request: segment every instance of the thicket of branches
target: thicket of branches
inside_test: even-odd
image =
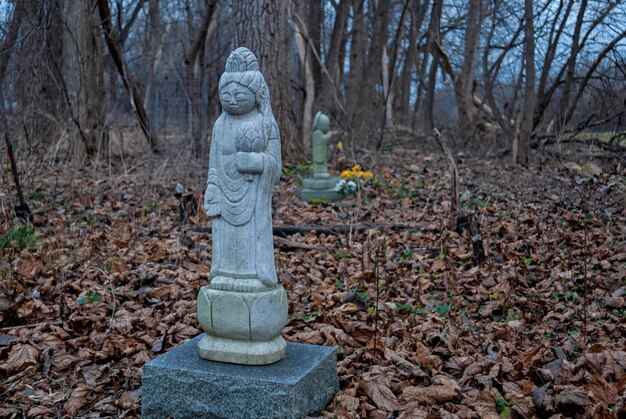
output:
[[[18,151],[56,144],[61,138],[70,151],[93,156],[107,153],[109,140],[123,128],[134,127],[156,152],[174,136],[182,137],[196,156],[205,156],[207,132],[220,111],[216,86],[228,53],[240,44],[252,48],[258,56],[272,92],[274,109],[282,132],[285,157],[289,160],[306,160],[312,117],[318,109],[330,114],[335,128],[342,129],[357,147],[381,148],[394,130],[429,134],[434,127],[456,128],[469,141],[479,141],[485,133],[497,135],[510,146],[518,163],[528,164],[528,148],[539,141],[586,129],[622,131],[625,88],[626,7],[621,1],[587,0],[462,0],[317,0],[313,1],[221,0],[35,0],[5,3],[2,8],[2,53],[0,57],[0,80],[7,100],[10,126]]]

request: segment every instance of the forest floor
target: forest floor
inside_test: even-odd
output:
[[[394,149],[372,160],[362,155],[360,163],[374,172],[374,178],[362,187],[360,196],[329,204],[308,204],[299,200],[300,183],[308,167],[287,167],[274,195],[274,226],[355,226],[354,231],[310,231],[276,238],[276,266],[290,299],[290,319],[282,334],[288,341],[337,346],[340,390],[322,414],[331,417],[571,417],[614,417],[625,414],[626,362],[626,173],[621,162],[608,160],[585,169],[586,159],[575,153],[562,165],[554,158],[534,162],[530,170],[509,167],[504,161],[455,154],[460,174],[463,211],[478,219],[485,256],[480,261],[467,232],[458,233],[447,228],[450,198],[446,159],[437,151]],[[0,356],[0,417],[131,417],[141,415],[141,365],[200,333],[196,318],[196,292],[209,281],[211,236],[201,230],[210,223],[194,203],[201,202],[207,168],[182,156],[133,159],[111,165],[41,168],[27,173],[25,184],[35,220],[32,225],[15,224],[7,207],[8,195],[0,196]],[[175,193],[177,182],[192,192],[179,198]],[[13,185],[7,174],[2,174],[4,185]]]

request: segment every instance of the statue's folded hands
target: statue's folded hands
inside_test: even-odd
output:
[[[236,164],[238,169],[241,173],[258,174],[262,173],[264,164],[263,157],[263,153],[251,152],[237,152],[236,159]]]

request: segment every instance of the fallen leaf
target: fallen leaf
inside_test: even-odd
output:
[[[138,404],[141,398],[141,388],[132,391],[128,391],[123,393],[119,400],[119,405],[124,409],[138,409]]]
[[[362,382],[361,386],[365,391],[366,393],[378,408],[388,411],[393,411],[398,409],[399,405],[398,401],[396,397],[386,384],[379,380],[376,379]]]
[[[416,365],[410,362],[390,349],[385,347],[384,352],[385,359],[390,361],[396,365],[401,374],[406,375],[412,375],[418,377],[427,377],[427,374],[423,371]]]
[[[35,417],[53,416],[57,416],[53,414],[57,413],[57,411],[54,406],[39,405],[34,407],[29,410],[28,411],[28,417],[37,418]]]
[[[494,394],[495,389],[489,390],[485,389],[478,392],[472,402],[472,406],[476,412],[477,412],[483,417],[490,415],[498,415],[498,411],[497,406],[498,401],[502,399],[499,395]]]
[[[339,394],[335,399],[335,403],[338,415],[344,415],[350,417],[355,417],[358,409],[360,405],[360,401],[358,398],[354,397],[344,394]]]
[[[22,277],[28,280],[32,280],[36,278],[43,269],[43,260],[40,258],[36,258],[29,256],[19,260],[16,264],[15,268],[15,272]]]
[[[38,364],[39,351],[33,346],[29,344],[16,344],[11,351],[6,362],[1,367],[8,373],[13,373],[21,371],[30,366]]]
[[[87,397],[90,393],[90,387],[84,384],[80,384],[80,385],[72,390],[68,399],[63,405],[62,411],[63,415],[74,416],[88,403]]]
[[[610,384],[601,376],[597,374],[594,374],[590,382],[584,387],[591,399],[608,407],[616,402],[618,397],[618,390],[614,386]]]
[[[162,351],[163,347],[167,334],[162,334],[154,343],[151,349],[152,354],[153,353],[158,353]]]
[[[11,407],[9,408],[5,407],[0,407],[0,417],[13,417],[13,415],[17,414],[20,412],[17,408],[13,408]]]
[[[76,362],[79,361],[77,357],[65,351],[55,351],[51,358],[51,362],[55,369],[60,371],[68,368]]]
[[[406,402],[415,402],[421,405],[427,405],[442,404],[456,399],[459,394],[455,389],[449,386],[440,386],[420,387],[411,386],[403,388],[403,397]]]
[[[577,412],[583,412],[590,403],[589,399],[586,393],[582,389],[569,385],[564,389],[555,397],[556,407],[563,415],[572,415]]]

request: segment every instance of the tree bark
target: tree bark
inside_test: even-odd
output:
[[[317,52],[317,56],[321,56],[321,44],[322,40],[321,33],[321,28],[324,17],[324,1],[320,0],[306,0],[307,10],[307,29],[310,39],[309,48],[313,49]],[[322,83],[322,72],[320,63],[316,60],[312,59],[312,53],[306,54],[310,61],[311,73],[314,79],[315,97],[320,92]]]
[[[161,29],[160,6],[159,0],[149,0],[148,9],[148,65],[149,65],[147,77],[145,100],[147,107],[148,114],[151,115],[151,124],[150,128],[153,133],[158,133],[157,100],[157,84],[155,83],[159,51],[161,47]]]
[[[261,70],[269,87],[272,108],[280,129],[283,156],[284,160],[293,162],[302,160],[304,156],[303,144],[297,133],[292,107],[289,54],[291,33],[288,23],[290,16],[290,2],[286,1],[254,0],[240,0],[233,3],[233,11],[236,46],[244,46],[251,50],[258,58]]]
[[[570,54],[567,63],[567,68],[562,89],[562,93],[559,110],[559,117],[563,117],[568,111],[571,104],[570,99],[576,64],[579,51],[580,37],[584,17],[587,7],[587,0],[581,0],[573,33]],[[565,126],[561,126],[558,130],[562,130]]]
[[[375,85],[384,83],[382,79],[383,74],[382,69],[383,58],[387,42],[390,2],[386,1],[380,1],[377,3],[370,3],[370,12],[374,28],[369,46],[362,84],[359,91],[359,106],[363,111],[362,115],[366,118],[374,117],[377,118],[380,111],[384,119],[385,116],[385,95],[375,89]]]
[[[461,132],[473,129],[474,117],[472,102],[474,83],[474,69],[476,62],[477,51],[480,37],[481,25],[481,18],[482,0],[470,0],[466,23],[463,64],[455,82],[455,93],[459,120],[458,125]]]
[[[24,17],[21,24],[19,46],[20,53],[15,58],[17,72],[13,87],[17,90],[19,110],[15,115],[28,122],[27,127],[28,136],[36,139],[49,146],[56,137],[57,128],[63,116],[62,97],[58,81],[62,76],[60,62],[63,55],[63,36],[64,26],[62,0],[32,0],[15,2],[19,9],[23,9]]]
[[[312,51],[316,46],[310,45],[314,40],[304,35],[308,33],[308,28],[303,27],[303,19],[295,19],[295,27],[296,25],[295,35],[296,47],[300,64],[304,74],[304,102],[302,108],[302,124],[301,135],[304,148],[308,151],[312,146],[311,142],[313,113],[313,106],[315,98],[316,86],[317,84],[315,79],[313,62],[317,62],[318,68],[322,69],[318,61],[314,59]]]
[[[408,125],[411,118],[410,109],[411,86],[414,73],[413,68],[417,65],[416,60],[418,46],[417,43],[419,32],[426,14],[427,6],[427,2],[423,3],[417,0],[413,0],[410,7],[411,15],[410,27],[408,39],[409,43],[405,54],[400,83],[398,83],[398,102],[397,106],[399,119],[402,124]]]
[[[331,79],[325,78],[322,79],[322,89],[319,95],[317,95],[317,103],[319,103],[321,108],[333,115],[335,112],[335,107],[330,96],[337,94],[336,87],[339,86],[341,69],[339,65],[340,61],[340,55],[342,51],[342,41],[344,42],[349,4],[349,0],[340,0],[336,8],[335,18],[328,51],[325,62],[327,70],[330,75]]]
[[[429,27],[428,50],[431,56],[431,61],[429,70],[428,83],[426,89],[426,94],[424,106],[424,128],[425,132],[431,132],[434,127],[434,105],[436,81],[439,64],[439,55],[436,50],[436,46],[440,41],[440,25],[442,10],[442,0],[434,0],[432,5],[430,25]]]
[[[67,30],[65,56],[62,61],[64,66],[63,77],[63,86],[66,90],[65,95],[70,114],[78,131],[78,136],[82,139],[87,156],[94,157],[99,153],[106,154],[108,150],[108,136],[105,125],[105,106],[104,67],[102,56],[103,47],[98,28],[99,24],[97,12],[94,8],[95,1],[85,1],[75,5],[67,5],[65,13],[67,21]]]
[[[349,120],[352,120],[354,113],[358,107],[360,89],[363,87],[363,73],[365,65],[365,50],[367,38],[364,15],[364,0],[352,0],[352,32],[350,46],[349,74],[346,79],[346,107],[349,114]]]

